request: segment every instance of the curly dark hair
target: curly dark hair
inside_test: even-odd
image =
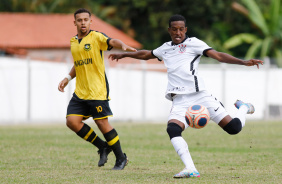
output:
[[[169,20],[169,27],[171,27],[171,22],[176,21],[184,21],[186,27],[186,21],[185,17],[181,16],[183,15],[176,14],[176,15],[171,16]]]
[[[88,13],[89,15],[90,16],[91,16],[91,12],[88,10],[84,8],[79,8],[79,9],[75,11],[74,16],[75,19],[76,17],[76,15],[80,13]]]

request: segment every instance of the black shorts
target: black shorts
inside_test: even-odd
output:
[[[113,115],[111,110],[109,106],[108,100],[85,100],[81,99],[74,93],[73,92],[73,96],[69,103],[67,110],[67,117],[70,116],[82,116],[84,120],[92,116],[94,120],[100,119],[104,119],[108,117]]]

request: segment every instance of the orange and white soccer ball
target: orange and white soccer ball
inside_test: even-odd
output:
[[[186,112],[185,117],[185,119],[188,125],[193,128],[200,129],[206,126],[208,123],[210,119],[210,115],[208,110],[205,106],[197,104],[195,105],[190,106]]]

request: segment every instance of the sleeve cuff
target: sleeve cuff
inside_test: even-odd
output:
[[[203,52],[203,55],[207,57],[210,57],[206,55],[206,52],[209,50],[213,50],[213,48],[207,48],[209,49],[205,49]]]
[[[107,43],[108,47],[107,50],[110,50],[114,47],[110,46],[109,41],[113,38],[109,38],[107,39]]]
[[[162,60],[158,58],[158,57],[154,55],[153,51],[152,49],[151,54],[155,57],[160,61],[162,61]]]

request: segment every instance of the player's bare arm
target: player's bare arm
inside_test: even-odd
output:
[[[232,56],[228,54],[211,49],[206,52],[207,56],[208,56],[219,61],[220,62],[232,64],[236,64],[248,66],[252,66],[256,65],[259,70],[259,64],[263,65],[263,61],[258,59],[242,60],[238,58]]]
[[[115,48],[121,49],[125,51],[130,51],[135,52],[136,50],[136,49],[125,44],[120,40],[116,39],[112,39],[109,41],[109,45]]]
[[[126,57],[130,57],[132,58],[145,60],[157,58],[153,55],[152,54],[150,50],[138,50],[140,51],[132,52],[127,52],[116,54],[110,54],[108,58],[112,60],[114,60],[118,61],[118,60]]]
[[[75,67],[73,66],[69,73],[70,74],[66,77],[59,83],[58,88],[59,91],[64,92],[64,88],[68,85],[69,81],[75,77],[76,77]]]

